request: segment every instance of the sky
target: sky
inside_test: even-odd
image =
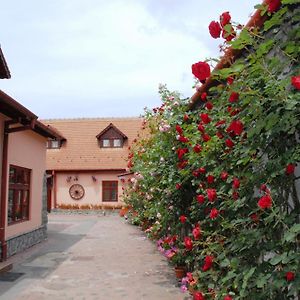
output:
[[[159,83],[167,84],[168,88],[180,92],[183,97],[191,97],[195,91],[192,87],[195,82],[190,68],[192,64],[210,57],[218,57],[221,39],[213,40],[209,34],[208,25],[213,20],[218,20],[221,13],[229,11],[234,21],[246,24],[260,0],[105,0],[43,0],[11,0],[2,2],[0,13],[2,24],[0,31],[0,43],[13,78],[0,81],[0,89],[8,94],[42,119],[56,118],[107,117],[129,117],[142,115],[145,107],[152,108],[161,104],[158,93]]]

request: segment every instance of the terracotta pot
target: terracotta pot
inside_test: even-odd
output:
[[[176,268],[175,266],[175,272],[176,278],[181,279],[186,275],[186,272],[185,267],[181,266],[177,266]]]

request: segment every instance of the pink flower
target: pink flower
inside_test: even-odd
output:
[[[212,208],[209,216],[210,216],[211,219],[213,219],[217,218],[219,214],[219,210],[215,209],[217,208]]]
[[[193,75],[201,81],[205,81],[209,76],[210,78],[210,67],[208,63],[204,62],[199,62],[192,65],[192,71]]]
[[[229,101],[231,103],[233,103],[238,101],[239,97],[239,93],[235,92],[233,92],[230,94]]]
[[[271,208],[272,204],[272,197],[271,199],[270,195],[265,195],[261,197],[258,202],[258,206],[262,209]]]
[[[285,276],[287,281],[294,281],[295,277],[295,273],[290,271],[288,273],[287,271]]]
[[[291,77],[291,84],[298,90],[300,90],[300,75],[296,76]]]
[[[186,216],[182,215],[179,217],[180,222],[183,224],[185,223],[187,219]]]
[[[193,249],[193,244],[191,238],[187,237],[184,238],[184,243],[187,250],[190,251]]]
[[[293,174],[295,170],[295,164],[290,163],[290,165],[289,163],[286,167],[286,174],[289,175]]]
[[[209,31],[211,36],[216,39],[217,38],[219,38],[222,30],[220,25],[219,22],[213,21],[209,24]]]
[[[206,189],[207,196],[209,201],[212,202],[214,202],[217,198],[217,193],[215,189]]]

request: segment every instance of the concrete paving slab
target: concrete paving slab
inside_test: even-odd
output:
[[[21,255],[13,258],[13,272],[25,273],[20,278],[13,282],[0,282],[0,299],[7,300],[23,300],[27,299],[34,300],[74,300],[108,300],[120,299],[137,300],[177,300],[190,299],[188,295],[181,293],[173,271],[168,264],[166,260],[157,250],[155,244],[147,239],[139,229],[129,224],[125,220],[114,214],[103,216],[65,215],[49,214],[49,237],[47,241],[35,246]]]

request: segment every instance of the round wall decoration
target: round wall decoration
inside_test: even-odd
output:
[[[82,199],[85,193],[85,191],[82,185],[78,184],[74,184],[70,187],[69,192],[69,193],[72,199],[77,200],[78,200]]]

